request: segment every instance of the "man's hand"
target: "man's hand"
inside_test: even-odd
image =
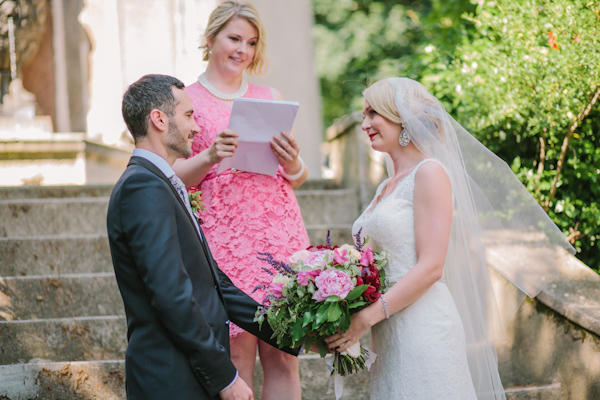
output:
[[[255,398],[253,393],[244,380],[238,376],[232,385],[228,388],[220,392],[221,399],[226,400],[254,400]]]
[[[239,134],[232,130],[226,129],[217,135],[214,141],[208,150],[208,155],[211,163],[215,164],[220,163],[223,159],[228,157],[232,157],[238,145],[238,139]]]

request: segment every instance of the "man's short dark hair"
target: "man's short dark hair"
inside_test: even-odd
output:
[[[166,113],[170,119],[173,115],[176,105],[172,87],[183,89],[185,85],[178,79],[167,75],[153,74],[144,76],[129,86],[123,97],[122,108],[123,117],[128,128],[133,137],[136,142],[146,136],[148,130],[148,126],[150,113],[153,109],[158,109]]]

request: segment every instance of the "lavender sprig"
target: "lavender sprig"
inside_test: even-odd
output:
[[[297,274],[287,263],[280,261],[275,260],[272,254],[267,252],[258,252],[258,254],[264,256],[263,258],[257,257],[259,260],[266,261],[274,269],[278,272],[289,276],[293,276]]]
[[[355,240],[355,247],[357,251],[362,252],[364,244],[365,244],[365,240],[361,238],[362,226],[354,236]]]
[[[268,284],[261,284],[254,287],[251,293],[255,293],[258,290],[266,290],[270,287],[269,286]]]
[[[327,233],[326,237],[325,242],[328,247],[331,247],[330,230],[328,230]]]

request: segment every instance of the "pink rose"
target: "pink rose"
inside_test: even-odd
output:
[[[374,263],[374,257],[372,249],[370,247],[366,247],[363,251],[361,258],[360,263],[365,266],[368,266]]]
[[[319,276],[315,278],[315,283],[318,289],[313,295],[312,299],[318,302],[323,302],[330,296],[335,295],[342,299],[346,298],[348,294],[354,287],[351,278],[345,273],[341,271],[333,269],[330,269],[322,272]]]
[[[304,261],[311,253],[310,251],[306,250],[301,250],[296,252],[289,257],[289,262],[292,264],[297,264],[297,262],[301,260]]]
[[[316,267],[323,268],[330,262],[333,260],[331,256],[333,252],[330,250],[322,250],[313,252],[308,256],[304,259],[304,264],[305,264],[314,268]]]
[[[323,270],[313,270],[309,271],[302,271],[298,273],[297,277],[297,281],[300,285],[304,286],[308,286],[309,278],[315,279],[318,275],[319,276],[322,271]]]
[[[272,282],[269,287],[270,292],[275,296],[279,298],[280,297],[282,296],[282,292],[284,285],[284,283],[276,282]]]
[[[348,250],[337,248],[334,251],[334,260],[336,264],[341,265],[343,265],[350,259]]]

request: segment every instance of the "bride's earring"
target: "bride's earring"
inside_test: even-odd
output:
[[[401,123],[402,129],[402,131],[399,138],[399,144],[404,147],[408,145],[410,142],[410,137],[404,125],[404,123]]]
[[[209,47],[208,52],[209,56],[213,55],[212,54],[212,51]]]

